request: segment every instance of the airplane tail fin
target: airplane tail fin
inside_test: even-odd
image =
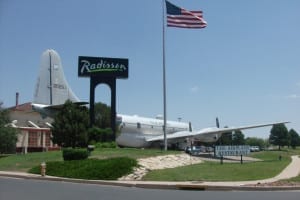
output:
[[[36,85],[35,89],[34,98],[34,103],[38,104],[53,105],[57,105],[64,104],[66,100],[70,100],[73,102],[79,102],[78,98],[73,92],[69,86],[64,75],[63,69],[60,57],[56,51],[51,49],[49,49],[42,53],[39,74]]]

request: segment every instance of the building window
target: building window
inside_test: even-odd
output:
[[[40,146],[43,146],[43,141],[44,135],[41,131],[40,136]]]
[[[28,135],[28,146],[31,147],[37,147],[38,145],[38,133],[36,132],[29,132]]]
[[[51,136],[50,132],[45,132],[45,143],[46,147],[50,147],[51,145],[50,138],[50,134]]]

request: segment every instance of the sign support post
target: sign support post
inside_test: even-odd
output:
[[[215,146],[215,156],[220,157],[220,163],[223,164],[223,160],[224,156],[240,156],[240,163],[243,164],[243,155],[248,155],[250,152],[250,146],[248,145],[232,145],[230,146],[226,145],[220,146]]]
[[[128,78],[128,59],[116,58],[87,57],[79,56],[78,63],[78,77],[90,77],[90,126],[92,127],[95,123],[95,113],[94,109],[95,99],[95,89],[97,85],[102,83],[106,84],[110,87],[111,91],[111,128],[113,132],[113,139],[116,140],[116,78]]]

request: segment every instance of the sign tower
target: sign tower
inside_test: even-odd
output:
[[[97,85],[102,83],[106,84],[110,87],[111,91],[111,127],[114,137],[114,141],[116,136],[116,79],[128,79],[128,59],[118,58],[91,57],[79,56],[78,61],[78,77],[90,77],[90,126],[92,127],[95,122],[95,114],[94,110],[95,98],[95,89]]]

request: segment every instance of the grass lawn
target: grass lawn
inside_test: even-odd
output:
[[[270,178],[275,176],[279,173],[289,164],[291,160],[290,156],[296,152],[284,151],[264,151],[262,152],[252,153],[251,156],[262,159],[264,161],[246,163],[242,164],[236,163],[225,163],[222,165],[218,162],[209,162],[171,169],[160,170],[156,170],[152,171],[145,176],[142,180],[161,181],[233,181],[256,180]],[[282,157],[281,162],[279,159],[279,155],[283,156]]]
[[[62,156],[62,151],[54,151],[52,152],[41,152],[37,153],[19,154],[12,155],[5,157],[0,158],[0,171],[18,171],[25,172],[32,168],[32,167],[40,165],[40,163],[44,162],[57,161],[63,161]],[[135,159],[161,155],[182,153],[178,151],[166,151],[168,152],[152,149],[148,149],[142,150],[144,149],[122,148],[103,148],[94,150],[89,158],[102,159],[118,157],[127,157]]]
[[[276,176],[281,171],[288,165],[291,160],[290,155],[300,155],[300,149],[293,150],[291,149],[284,149],[281,151],[265,151],[253,153],[250,156],[263,160],[263,161],[240,164],[241,163],[225,163],[222,165],[218,162],[209,162],[171,169],[161,170],[156,170],[152,171],[145,176],[142,180],[157,181],[231,181],[254,180],[264,179]],[[36,167],[36,171],[41,162],[47,162],[47,167],[51,167],[53,163],[59,170],[59,166],[64,165],[62,161],[62,152],[60,151],[53,152],[31,153],[24,155],[12,155],[0,158],[0,170],[9,171],[27,171],[32,168]],[[171,154],[175,154],[182,153],[179,151],[167,151],[167,152],[155,149],[144,149],[146,150],[129,148],[104,148],[102,149],[96,149],[92,153],[89,160],[93,160],[93,164],[91,166],[90,161],[83,161],[89,168],[85,168],[85,171],[91,171],[93,175],[100,170],[97,170],[100,165],[98,162],[93,159],[100,160],[109,159],[119,157],[126,157],[134,159]],[[87,179],[97,179],[101,176],[94,177],[89,173]],[[300,176],[291,179],[291,181],[300,182]],[[72,165],[73,166],[81,166],[81,161]],[[101,169],[102,173],[109,170]],[[83,172],[75,172],[75,174],[82,174]],[[280,162],[279,156],[283,157]],[[59,176],[70,176],[63,174]],[[60,173],[59,171],[54,173]]]
[[[60,151],[54,151],[52,152],[44,152],[36,153],[20,154],[16,154],[1,158],[0,159],[0,171],[16,171],[25,172],[32,168],[32,167],[36,166],[45,161],[45,162],[52,161],[62,161],[62,152]]]
[[[238,163],[225,163],[222,165],[218,162],[209,162],[171,169],[161,170],[156,170],[149,173],[142,180],[161,181],[233,181],[256,180],[269,178],[275,176],[289,163],[288,159],[283,161],[265,162],[256,162],[240,164]]]

